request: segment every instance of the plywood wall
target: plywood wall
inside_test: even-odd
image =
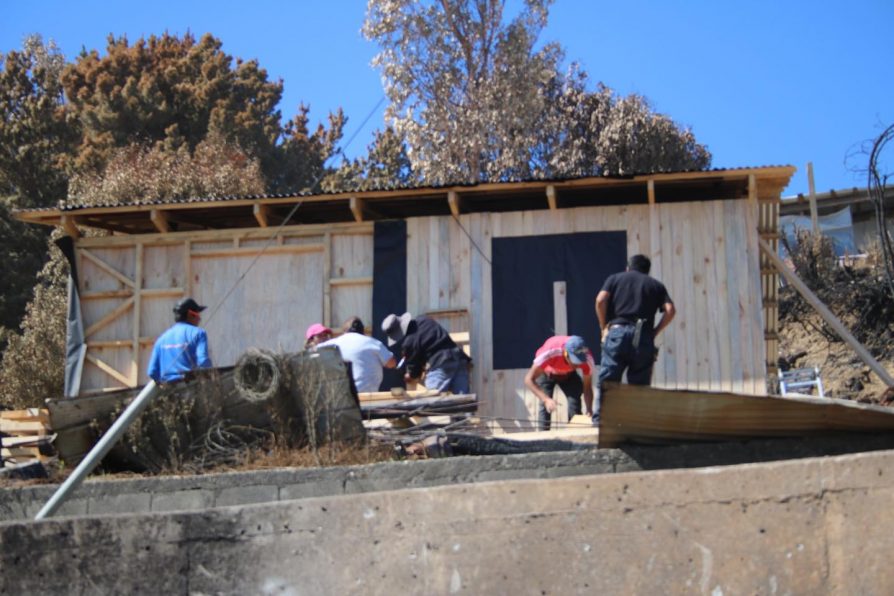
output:
[[[772,280],[761,278],[757,241],[758,200],[742,200],[597,207],[413,218],[407,220],[407,309],[415,314],[434,312],[450,331],[469,331],[473,359],[472,386],[481,401],[480,413],[504,428],[528,428],[536,415],[536,399],[523,388],[525,369],[493,371],[492,360],[491,242],[493,238],[604,231],[626,231],[628,255],[643,253],[652,257],[654,276],[665,283],[678,308],[677,318],[658,341],[661,350],[654,376],[656,386],[764,394],[767,375],[764,302],[773,295]],[[222,231],[80,239],[77,243],[83,311],[89,344],[81,392],[145,383],[149,353],[156,336],[172,323],[171,306],[187,294],[210,306],[204,317],[215,365],[231,365],[250,346],[289,351],[301,348],[306,327],[319,320],[334,327],[356,314],[370,326],[380,323],[372,320],[373,224],[366,223],[291,227],[270,243],[270,230]]]
[[[490,242],[492,238],[600,231],[627,231],[627,254],[644,253],[653,258],[652,274],[665,283],[678,309],[676,320],[658,340],[661,351],[653,379],[658,387],[732,391],[751,394],[764,394],[766,373],[761,284],[757,240],[757,210],[753,202],[742,200],[627,206],[591,207],[543,211],[461,215],[455,220],[451,216],[408,219],[408,309],[415,314],[448,309],[468,309],[473,359],[472,384],[483,403],[479,413],[505,428],[529,426],[536,413],[537,399],[523,387],[524,369],[494,371],[492,366]]]
[[[146,382],[149,357],[155,338],[173,323],[172,307],[181,297],[190,296],[210,307],[203,314],[202,325],[208,332],[213,362],[218,366],[232,365],[249,346],[281,351],[297,351],[303,346],[306,327],[318,321],[335,327],[354,314],[369,322],[372,316],[373,226],[369,223],[328,226],[287,227],[272,240],[273,229],[241,230],[96,238],[83,238],[77,242],[79,286],[88,347],[80,393],[131,386]]]

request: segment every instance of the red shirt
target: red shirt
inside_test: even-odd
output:
[[[553,376],[563,376],[573,372],[577,369],[566,361],[564,354],[564,345],[570,336],[553,336],[546,340],[546,342],[536,351],[534,363],[547,374]],[[595,363],[591,352],[588,349],[586,362],[579,367],[584,375],[590,375]]]

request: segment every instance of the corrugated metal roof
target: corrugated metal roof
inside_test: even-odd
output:
[[[386,185],[362,190],[306,191],[291,193],[282,193],[196,197],[145,201],[111,201],[98,203],[82,204],[76,201],[61,201],[57,204],[56,209],[67,212],[88,208],[111,208],[125,206],[154,206],[235,201],[335,196],[353,193],[357,194],[394,191],[437,191],[448,189],[473,188],[484,185],[491,185],[529,183],[556,184],[571,182],[578,180],[601,178],[622,181],[644,176],[701,173],[716,173],[793,167],[788,165],[765,165],[736,168],[713,168],[706,170],[683,170],[668,172],[645,172],[619,176],[584,176],[546,179],[538,178],[503,180],[495,182],[461,183],[416,186],[408,185]],[[45,211],[46,208],[16,210],[21,213]]]

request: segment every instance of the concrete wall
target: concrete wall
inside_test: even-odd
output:
[[[330,594],[358,593],[383,594],[513,593],[518,594],[756,594],[894,594],[894,568],[888,563],[894,544],[894,519],[889,510],[894,500],[894,451],[761,464],[550,479],[508,481],[317,498],[189,513],[54,519],[39,523],[0,524],[0,593],[13,593]]]
[[[669,446],[628,446],[621,449],[584,449],[523,455],[460,457],[323,468],[289,469],[179,477],[151,477],[122,480],[96,478],[83,484],[58,511],[57,516],[71,516],[202,510],[217,507],[408,488],[524,478],[551,478],[632,471],[736,464],[894,448],[894,435],[851,434],[833,437],[755,440],[731,443],[712,443]],[[54,485],[0,489],[0,521],[31,520],[58,487]]]

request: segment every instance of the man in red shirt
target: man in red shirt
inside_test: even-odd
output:
[[[550,426],[550,414],[556,410],[557,405],[553,397],[554,390],[557,384],[561,388],[567,399],[569,417],[581,413],[581,394],[583,393],[588,415],[592,411],[593,399],[592,373],[595,366],[593,356],[580,336],[552,336],[536,352],[534,362],[525,377],[525,384],[541,401],[538,416],[540,430],[548,430]],[[579,369],[583,379],[576,373]]]

